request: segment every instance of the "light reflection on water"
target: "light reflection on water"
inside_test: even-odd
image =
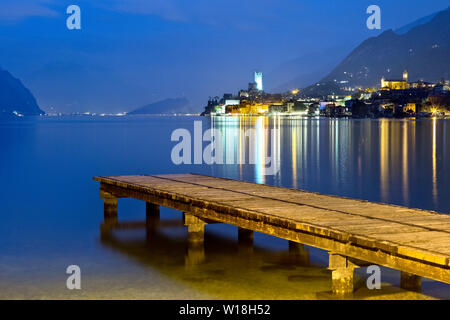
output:
[[[161,220],[166,226],[154,227],[140,223],[146,234],[138,238],[126,238],[127,224],[120,224],[111,230],[103,230],[101,238],[102,245],[121,253],[130,259],[157,270],[172,279],[187,285],[196,291],[218,299],[330,299],[330,281],[331,273],[324,267],[324,263],[319,259],[310,260],[308,251],[301,254],[284,248],[272,249],[264,247],[265,237],[261,238],[255,246],[238,242],[229,235],[237,236],[231,226],[227,237],[211,231],[206,233],[204,247],[189,247],[185,237],[178,238],[174,236],[173,230],[177,224],[181,232],[183,227],[180,219]],[[429,299],[430,297],[417,293],[404,291],[388,283],[384,283],[382,290],[370,291],[365,287],[365,274],[361,272],[356,276],[355,299]],[[172,233],[167,231],[167,225],[172,225]]]
[[[1,194],[0,255],[0,298],[159,298],[176,299],[191,298],[310,299],[325,298],[330,286],[326,252],[311,248],[309,264],[298,265],[289,255],[287,241],[260,234],[255,235],[255,248],[242,254],[237,243],[237,233],[234,227],[219,224],[207,226],[205,249],[205,263],[186,269],[186,228],[175,224],[181,222],[179,214],[164,208],[161,216],[175,225],[162,227],[150,239],[145,225],[135,229],[113,230],[107,235],[99,233],[102,220],[102,202],[98,196],[98,185],[90,179],[96,175],[139,174],[193,172],[263,183],[446,212],[450,212],[450,184],[448,136],[449,120],[367,120],[243,117],[204,118],[172,117],[133,117],[93,119],[69,118],[26,120],[20,122],[0,122],[0,140],[3,156],[0,160],[0,171],[5,187]],[[170,133],[177,128],[193,129],[193,120],[202,120],[204,129],[212,127],[224,133],[224,158],[232,150],[235,164],[176,166],[170,162]],[[398,289],[399,272],[383,269],[383,289],[375,294],[364,289],[365,269],[360,269],[355,298],[413,299],[426,297]],[[141,220],[145,214],[144,204],[133,200],[119,200],[119,221]],[[70,264],[79,264],[84,274],[81,292],[69,292],[65,287],[65,268]],[[450,298],[450,290],[447,285],[425,280],[422,291],[429,297]],[[251,145],[257,156],[255,165],[249,165],[245,129],[254,128],[256,138]],[[267,168],[263,160],[265,154],[271,156],[275,168],[279,169],[277,175],[265,175]]]
[[[252,126],[257,131],[255,144],[257,157],[253,174],[249,170],[236,176],[233,165],[217,165],[214,169],[214,173],[221,176],[235,177],[262,183],[291,187],[376,201],[416,207],[450,213],[450,204],[447,197],[440,197],[439,193],[449,189],[449,170],[446,165],[450,151],[446,150],[447,131],[450,121],[433,119],[420,121],[408,120],[368,120],[324,119],[265,117],[214,117],[211,125],[227,136],[238,137],[232,142],[228,140],[223,149],[223,155],[230,151],[242,154],[241,150],[253,146],[242,138],[243,132]],[[263,164],[265,155],[270,156],[276,168],[281,168],[276,175],[266,175],[267,166]],[[269,136],[272,129],[276,136]],[[272,143],[276,152],[272,153]]]

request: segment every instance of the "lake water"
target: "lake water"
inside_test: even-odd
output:
[[[225,117],[215,118],[142,116],[110,117],[66,117],[0,119],[0,175],[1,179],[0,208],[0,298],[53,298],[246,299],[325,299],[331,287],[326,251],[310,248],[309,263],[292,263],[288,251],[288,241],[256,233],[254,250],[241,251],[237,244],[237,231],[235,227],[219,224],[207,226],[205,247],[206,262],[193,269],[185,267],[186,233],[179,212],[162,207],[161,216],[169,225],[159,229],[150,242],[144,227],[131,230],[116,230],[106,237],[100,235],[100,226],[103,220],[103,203],[99,196],[99,184],[91,179],[95,176],[193,172],[374,201],[396,204],[450,213],[450,147],[450,121],[433,119],[419,120],[349,120],[253,117],[249,118]],[[177,144],[169,139],[176,128],[184,128],[193,133],[195,121],[202,121],[203,130],[214,127],[225,136],[224,154],[231,151],[238,157],[245,149],[241,137],[245,130],[254,128],[253,149],[256,155],[256,164],[174,165],[171,159],[171,150]],[[422,294],[399,290],[399,272],[382,268],[383,288],[375,292],[365,289],[365,269],[358,269],[355,298],[396,299],[450,298],[450,286],[424,279]],[[119,221],[145,221],[145,204],[131,199],[120,199],[119,204]],[[82,274],[82,290],[66,290],[66,267],[74,264],[80,266]],[[270,176],[261,158],[268,151],[277,174]]]

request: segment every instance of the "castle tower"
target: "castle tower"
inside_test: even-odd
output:
[[[381,88],[384,88],[386,86],[385,81],[384,75],[381,79]]]
[[[406,69],[403,73],[403,80],[406,82],[408,82],[408,72]]]
[[[254,81],[256,84],[257,90],[262,91],[263,91],[263,76],[262,72],[255,72],[254,75]]]

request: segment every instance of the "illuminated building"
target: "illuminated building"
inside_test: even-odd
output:
[[[293,107],[294,103],[288,102],[289,103],[281,104],[271,104],[269,107],[269,113],[272,114],[281,114],[289,112],[291,112]]]
[[[405,70],[403,73],[403,77],[401,80],[397,79],[391,79],[389,80],[382,77],[381,82],[381,89],[384,90],[405,90],[410,88],[410,84],[408,82],[408,72]]]
[[[240,104],[240,100],[234,99],[227,99],[229,100],[225,100],[223,104],[216,105],[214,108],[212,113],[218,114],[222,114],[226,113],[226,110],[227,106],[238,105]]]
[[[256,115],[264,115],[269,113],[269,111],[275,112],[279,112],[285,108],[283,101],[266,100],[260,101],[254,101],[242,100],[239,105],[227,105],[225,113],[235,114]]]
[[[405,70],[403,73],[403,81],[408,82],[408,72]]]
[[[414,103],[407,103],[407,105],[403,107],[403,112],[409,112],[416,113],[416,104]]]
[[[248,98],[249,96],[249,92],[246,90],[240,90],[238,94],[238,97],[241,98]]]
[[[427,82],[425,82],[421,80],[418,80],[420,81],[410,83],[411,88],[416,89],[423,89],[432,88],[436,85],[435,84]]]
[[[256,84],[256,89],[260,91],[263,91],[263,76],[262,72],[255,72],[254,75],[254,81]]]

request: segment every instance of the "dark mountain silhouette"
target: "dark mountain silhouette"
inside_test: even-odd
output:
[[[305,54],[298,58],[283,63],[273,70],[265,75],[265,88],[272,92],[281,92],[304,87],[309,85],[314,81],[318,81],[328,74],[330,70],[342,60],[355,45],[345,43],[338,46],[331,47],[326,50]],[[331,50],[334,54],[329,54]],[[291,76],[295,74],[295,78]]]
[[[450,79],[450,8],[449,8],[434,15],[430,21],[421,24],[424,20],[418,20],[417,26],[410,28],[405,34],[398,34],[389,29],[377,37],[369,38],[361,44],[352,52],[327,76],[317,83],[304,89],[304,94],[319,94],[318,90],[328,87],[338,91],[345,86],[379,87],[381,78],[401,78],[403,70],[407,70],[409,74],[409,81],[415,81],[420,79],[430,82],[436,82],[443,78]],[[425,21],[431,17],[424,17]],[[343,91],[334,93],[345,93]]]
[[[8,71],[0,69],[0,115],[12,115],[14,112],[25,115],[40,115],[45,113],[39,107],[35,98],[29,90],[24,86],[20,80],[12,76]]]
[[[429,15],[421,18],[409,24],[395,30],[393,31],[397,34],[401,35],[406,33],[412,29],[413,28],[426,23],[430,22],[439,12],[435,12],[435,13]]]
[[[182,97],[183,98],[172,98],[166,99],[146,105],[128,113],[129,114],[166,114],[183,113],[187,113],[188,111],[189,102],[186,98]]]

